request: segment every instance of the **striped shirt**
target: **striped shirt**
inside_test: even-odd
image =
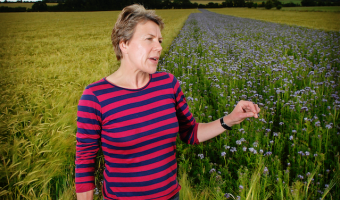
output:
[[[105,165],[103,185],[103,194],[105,199],[169,199],[181,189],[177,181],[176,142],[177,133],[179,133],[181,140],[189,144],[198,144],[197,133],[198,124],[190,112],[178,80],[171,74],[164,72],[157,72],[151,76],[148,84],[139,89],[127,89],[116,86],[108,82],[105,78],[87,86],[79,102],[77,116],[77,121],[76,170],[76,193],[86,192],[95,188],[94,182],[95,160],[100,144],[104,155]]]

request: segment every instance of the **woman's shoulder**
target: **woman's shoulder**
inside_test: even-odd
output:
[[[172,80],[176,77],[172,74],[168,72],[157,72],[152,75],[154,77],[152,78],[164,77],[168,78]]]
[[[94,90],[92,89],[100,87],[102,86],[108,83],[107,82],[105,79],[106,78],[103,78],[99,80],[91,83],[86,86],[85,89],[86,90]]]

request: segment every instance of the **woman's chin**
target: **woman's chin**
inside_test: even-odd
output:
[[[147,73],[152,74],[154,74],[157,70],[157,66],[155,67],[150,67],[147,72]]]

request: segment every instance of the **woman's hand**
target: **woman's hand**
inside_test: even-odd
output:
[[[241,122],[247,118],[252,117],[258,118],[258,114],[260,111],[260,109],[258,105],[253,103],[249,101],[245,101],[241,100],[236,106],[232,112],[227,116],[225,118],[224,122],[230,127],[236,124],[240,124]]]
[[[245,101],[241,100],[230,114],[226,116],[224,116],[224,123],[226,124],[230,127],[236,124],[240,123],[245,119],[249,117],[253,117],[258,118],[258,113],[260,112],[260,108],[255,104],[249,101]],[[199,142],[203,142],[217,136],[225,131],[225,129],[221,126],[220,121],[219,119],[209,123],[199,123],[198,128],[197,139],[198,137]]]
[[[93,200],[93,196],[94,190],[92,190],[85,192],[81,193],[77,193],[77,200]]]

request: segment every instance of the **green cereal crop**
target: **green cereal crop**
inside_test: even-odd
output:
[[[0,63],[1,71],[0,75],[1,85],[0,96],[0,199],[74,199],[74,168],[76,121],[77,104],[85,86],[112,73],[119,65],[115,57],[110,38],[111,31],[120,11],[110,12],[91,12],[25,13],[1,13],[0,36]],[[183,25],[189,14],[198,10],[157,10],[157,13],[165,20],[165,27],[162,33],[164,40],[163,48],[165,52]]]
[[[316,6],[314,7],[283,7],[282,10],[285,11],[291,11],[308,12],[340,12],[340,6],[319,6],[321,7]]]

